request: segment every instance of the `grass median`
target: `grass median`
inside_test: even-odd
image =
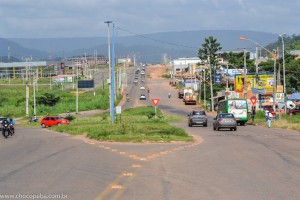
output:
[[[110,120],[109,113],[104,113],[93,117],[87,118],[77,119],[73,121],[67,126],[51,127],[51,129],[60,132],[65,132],[74,135],[87,135],[88,138],[104,141],[133,142],[160,142],[183,141],[189,142],[193,140],[192,136],[188,135],[185,130],[171,125],[168,122],[180,121],[180,118],[173,116],[167,116],[162,114],[158,108],[157,112],[157,116],[154,116],[154,108],[149,106],[147,107],[139,107],[123,111],[121,116],[115,116],[115,123],[111,125]]]

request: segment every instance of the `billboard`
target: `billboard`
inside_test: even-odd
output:
[[[221,84],[222,75],[221,74],[219,71],[215,71],[215,84]]]
[[[55,83],[71,83],[73,80],[73,76],[71,75],[59,75],[57,76],[53,76],[52,78],[52,82]]]
[[[259,74],[258,77],[258,82],[256,79],[256,75],[254,74],[247,74],[246,81],[247,81],[246,86],[247,84],[247,91],[250,91],[253,90],[251,89],[256,87],[256,83],[258,83],[258,88],[256,89],[265,89],[266,91],[266,93],[273,93],[274,79],[274,74],[272,73],[267,73],[265,74]],[[244,76],[242,75],[235,75],[234,84],[235,92],[242,93],[244,92]]]

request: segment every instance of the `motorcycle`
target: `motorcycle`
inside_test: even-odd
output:
[[[169,98],[171,98],[171,94],[169,92],[168,97]]]
[[[2,133],[5,138],[9,138],[8,137],[10,134],[12,136],[11,130],[9,124],[4,124],[3,127]]]

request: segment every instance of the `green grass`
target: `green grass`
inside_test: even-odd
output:
[[[26,107],[25,103],[26,99],[25,85],[15,85],[18,84],[23,84],[24,80],[22,79],[11,79],[10,81],[11,85],[1,85],[0,94],[0,111],[1,115],[8,117],[24,117],[26,113]],[[40,96],[46,93],[52,93],[61,98],[61,99],[54,107],[50,107],[42,105],[36,105],[37,111],[37,116],[50,115],[55,115],[61,113],[72,112],[76,112],[76,95],[75,90],[73,90],[72,84],[69,84],[69,89],[61,90],[61,86],[57,85],[52,85],[51,90],[49,85],[38,85],[36,93],[36,97]],[[95,89],[95,97],[94,94],[94,90],[89,91],[79,90],[79,107],[78,105],[79,112],[81,111],[98,109],[105,110],[109,108],[109,102],[108,87],[106,84],[104,88],[100,87]],[[31,84],[29,87],[29,116],[33,116],[33,88]],[[39,78],[39,84],[46,82],[48,83],[49,79],[47,78]],[[7,79],[0,79],[0,84],[8,84],[9,80]],[[116,103],[118,103],[123,96],[119,95],[118,94]]]
[[[153,112],[154,108],[149,106],[150,107],[140,107],[123,111],[121,120],[120,116],[116,116],[116,120],[115,124],[111,124],[109,118],[107,117],[108,113],[106,113],[89,118],[83,119],[76,119],[72,121],[70,125],[57,127],[50,127],[54,130],[60,132],[65,132],[69,133],[73,135],[79,135],[86,134],[88,138],[104,141],[133,142],[143,142],[147,141],[154,142],[187,141],[193,141],[193,138],[187,134],[184,130],[168,124],[168,122],[173,121],[179,120],[179,118],[164,116],[158,109],[158,115],[160,115],[160,118],[156,117],[149,118],[149,113]]]
[[[287,129],[300,131],[300,115],[295,115],[289,116],[291,115],[286,115],[282,114],[281,119],[281,121],[279,115],[278,113],[275,121],[272,121],[272,125],[270,126],[277,128]],[[263,111],[257,111],[255,117],[254,123],[260,125],[267,126],[267,124],[264,113]],[[251,118],[249,115],[249,117],[251,123]]]

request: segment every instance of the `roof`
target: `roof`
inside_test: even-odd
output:
[[[296,93],[294,93],[290,96],[287,98],[290,100],[300,100],[300,92]]]

